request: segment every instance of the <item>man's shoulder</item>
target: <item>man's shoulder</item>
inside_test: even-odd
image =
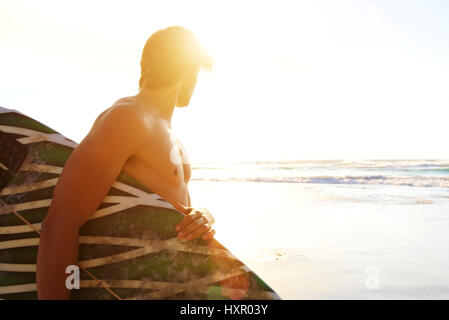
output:
[[[136,103],[132,98],[122,98],[116,102],[102,113],[98,117],[96,121],[99,125],[109,127],[111,126],[121,130],[126,129],[131,129],[135,130],[143,127],[144,115],[139,107]]]
[[[144,114],[139,106],[131,100],[125,100],[121,99],[105,110],[98,116],[89,133],[86,141],[94,143],[98,146],[98,144],[102,144],[107,148],[112,145],[109,143],[105,143],[105,141],[112,141],[114,146],[126,146],[124,147],[132,153],[141,148],[144,140],[144,137],[148,135],[148,131],[149,129],[145,119],[143,118]]]

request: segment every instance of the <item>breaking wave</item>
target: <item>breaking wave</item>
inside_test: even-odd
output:
[[[353,161],[334,160],[326,161],[291,161],[269,162],[206,164],[194,166],[192,181],[218,181],[241,182],[295,183],[332,184],[386,185],[425,187],[449,188],[449,161],[445,160],[387,160]]]
[[[326,184],[360,184],[397,185],[419,187],[434,187],[449,188],[449,177],[438,178],[426,177],[409,177],[405,176],[401,177],[395,176],[388,176],[377,175],[373,176],[343,176],[339,177],[335,176],[319,176],[297,177],[229,177],[194,178],[191,180],[195,181],[234,182],[257,182],[280,183],[303,183]]]

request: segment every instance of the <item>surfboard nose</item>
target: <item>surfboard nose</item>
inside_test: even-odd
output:
[[[18,171],[22,165],[26,158],[28,154],[28,148],[15,139],[13,135],[0,131],[0,191],[9,183],[12,178]]]

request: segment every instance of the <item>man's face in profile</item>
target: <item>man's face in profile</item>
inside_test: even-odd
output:
[[[184,79],[180,85],[176,105],[178,107],[185,107],[189,105],[191,97],[193,94],[196,85],[197,79],[197,74],[194,75]]]

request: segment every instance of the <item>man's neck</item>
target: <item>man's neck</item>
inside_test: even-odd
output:
[[[166,88],[159,88],[155,89],[151,88],[142,88],[137,95],[140,100],[142,105],[146,111],[150,112],[154,115],[163,119],[171,123],[171,120],[176,103],[178,87],[176,86]]]

